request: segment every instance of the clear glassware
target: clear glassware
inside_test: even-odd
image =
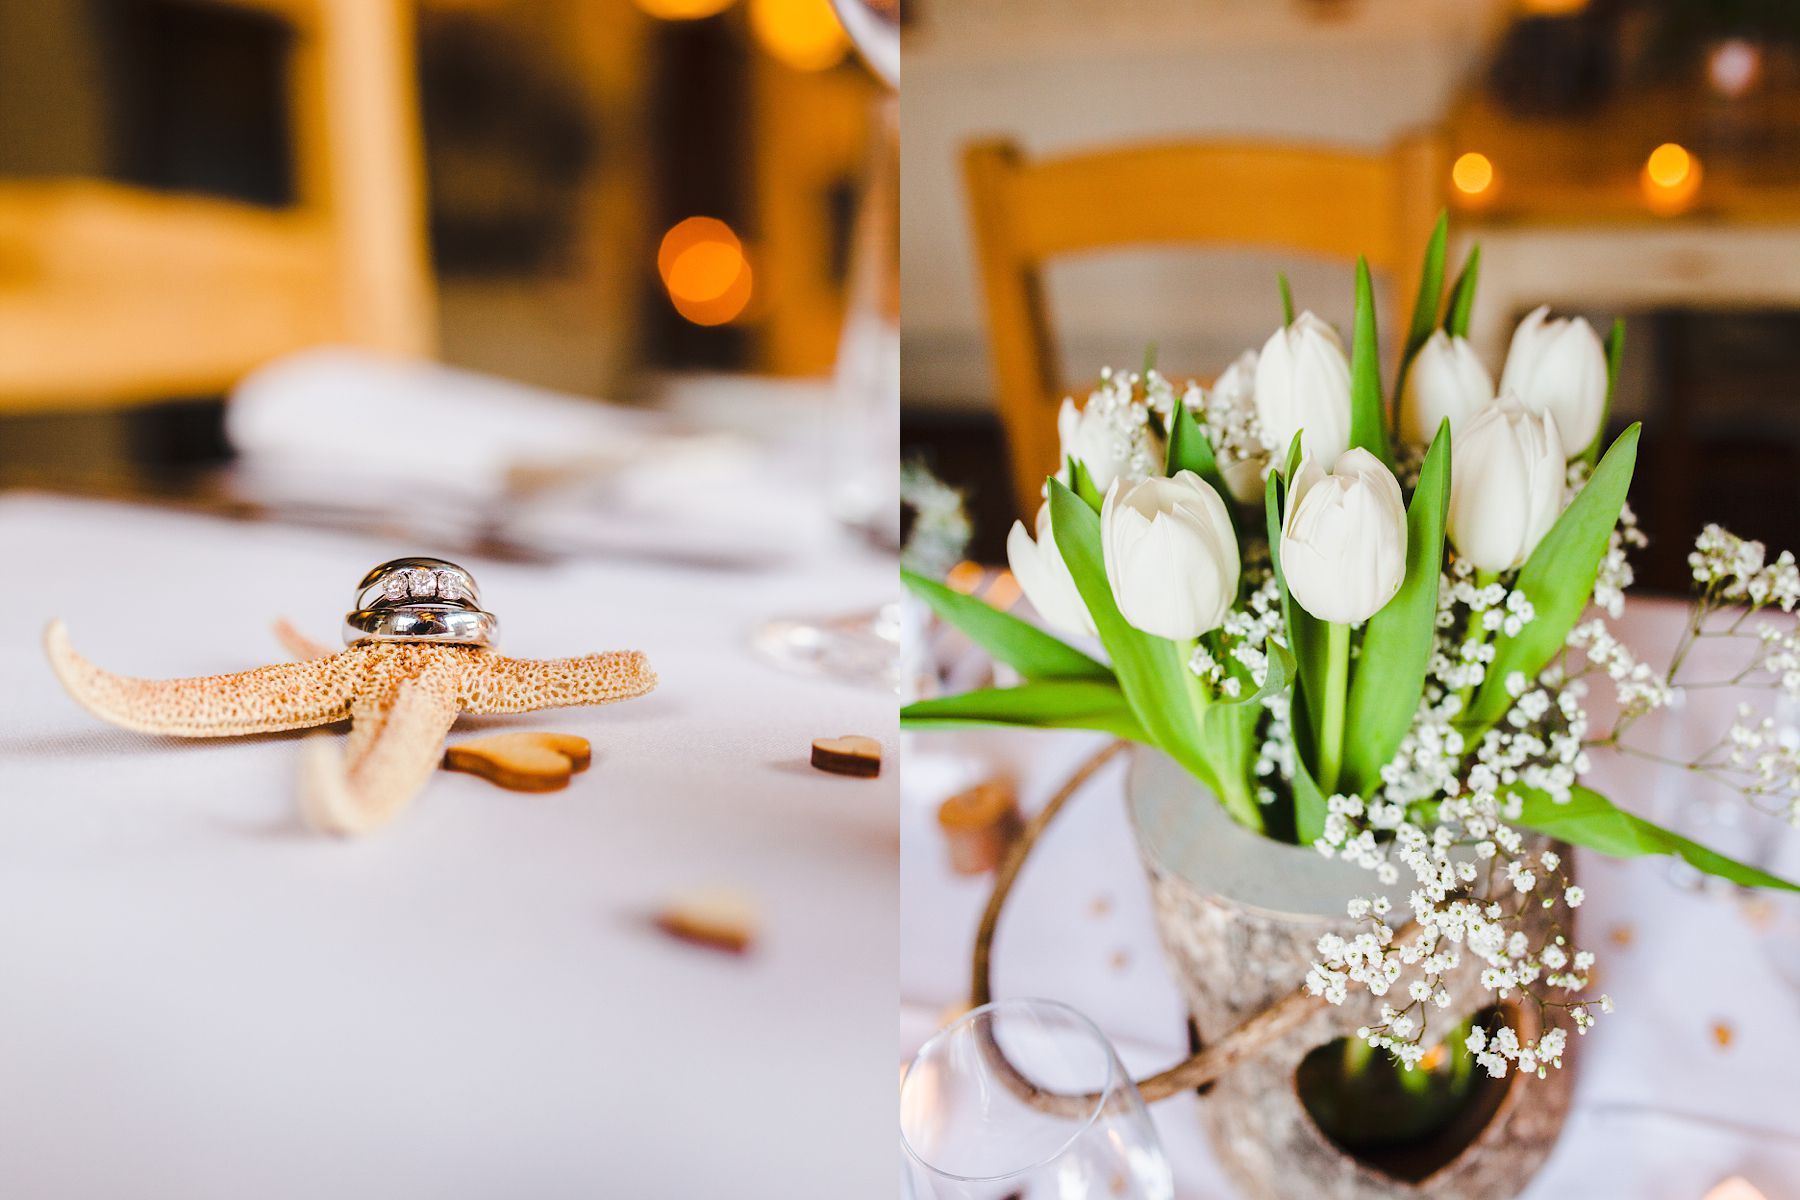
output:
[[[1088,1018],[1066,1005],[1045,999],[998,1001],[973,1010],[926,1042],[909,1065],[901,1086],[902,1171],[907,1195],[917,1200],[1172,1200],[1172,1172],[1141,1097],[1108,1040]]]
[[[873,106],[869,163],[854,229],[845,318],[835,373],[827,475],[828,502],[833,516],[847,528],[886,551],[900,549],[899,440],[900,378],[899,280],[899,154],[897,97],[890,89]],[[753,634],[754,649],[782,669],[877,686],[898,686],[900,609],[897,602],[865,611],[827,616],[783,617],[766,622]],[[892,87],[898,83],[898,8],[852,0],[838,0],[840,18],[872,69]]]

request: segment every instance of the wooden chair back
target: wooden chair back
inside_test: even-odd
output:
[[[1028,521],[1038,506],[1044,477],[1059,465],[1054,410],[1065,390],[1044,292],[1043,268],[1057,256],[1147,245],[1215,245],[1291,251],[1351,260],[1359,253],[1390,280],[1414,280],[1441,203],[1443,167],[1438,141],[1423,135],[1404,139],[1385,152],[1368,153],[1308,146],[1222,142],[1144,145],[1030,161],[1011,140],[982,140],[965,148],[964,169],[986,307],[991,358],[1019,513]]]
[[[170,3],[208,3],[272,14],[294,30],[290,93],[298,202],[289,209],[271,209],[207,197],[164,193],[96,180],[10,181],[0,185],[0,412],[109,408],[163,398],[224,392],[248,371],[278,355],[322,342],[346,343],[397,354],[428,355],[435,343],[435,319],[424,219],[423,174],[411,0],[163,0]]]

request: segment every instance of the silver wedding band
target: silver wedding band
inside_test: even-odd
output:
[[[499,625],[496,616],[479,608],[479,591],[471,574],[462,567],[438,558],[408,557],[388,561],[369,571],[358,585],[351,611],[345,615],[344,641],[351,646],[373,643],[420,643],[492,647],[498,639]]]

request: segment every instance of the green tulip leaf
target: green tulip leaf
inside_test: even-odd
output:
[[[1380,375],[1379,352],[1371,277],[1366,259],[1359,256],[1356,273],[1355,310],[1351,360],[1351,446],[1364,448],[1392,469],[1392,457],[1385,422],[1385,412]],[[1320,464],[1328,471],[1332,464]]]
[[[1292,325],[1295,318],[1294,302],[1289,281],[1285,272],[1278,272],[1278,284],[1283,312],[1283,320],[1284,328]]]
[[[1721,854],[1709,848],[1616,807],[1608,798],[1577,784],[1566,803],[1558,804],[1540,790],[1522,787],[1516,789],[1523,806],[1523,814],[1514,824],[1620,859],[1654,855],[1676,856],[1704,873],[1744,886],[1800,892],[1798,884]]]
[[[1318,743],[1317,718],[1313,710],[1325,686],[1327,628],[1292,599],[1280,561],[1280,538],[1284,492],[1281,474],[1272,471],[1265,486],[1265,509],[1268,526],[1271,568],[1280,590],[1284,626],[1292,656],[1293,687],[1290,696],[1290,730],[1294,740],[1297,769],[1305,775],[1304,762],[1312,757]],[[1324,802],[1307,774],[1305,792],[1297,779],[1294,786],[1296,827],[1302,831],[1313,830],[1303,840],[1309,842],[1322,830]]]
[[[1310,847],[1323,835],[1328,809],[1327,799],[1307,768],[1303,754],[1296,753],[1291,787],[1294,800],[1294,813],[1297,844]]]
[[[1436,616],[1450,483],[1451,437],[1446,419],[1432,441],[1407,513],[1407,560],[1405,577],[1397,594],[1366,623],[1350,686],[1346,727],[1355,734],[1346,741],[1340,789],[1368,796],[1380,783],[1380,769],[1393,757],[1413,721],[1422,696],[1436,633]]]
[[[1411,321],[1394,390],[1394,409],[1397,414],[1406,377],[1413,360],[1436,328],[1443,295],[1447,233],[1447,213],[1441,211],[1428,244],[1422,268],[1418,291],[1415,298]]]
[[[1058,480],[1050,481],[1051,531],[1110,657],[1119,685],[1150,740],[1217,792],[1217,778],[1200,751],[1200,721],[1189,682],[1194,679],[1182,650],[1173,641],[1147,634],[1130,625],[1120,613],[1105,574],[1099,516]]]
[[[1091,729],[1142,742],[1149,740],[1124,695],[1114,682],[1083,679],[1059,679],[1030,682],[1016,687],[978,690],[958,695],[919,701],[901,709],[902,726],[915,729],[954,728],[977,725]]]
[[[1014,668],[1029,679],[1078,678],[1112,681],[1112,672],[1103,664],[1026,621],[999,610],[975,597],[966,595],[903,568],[901,574],[904,585],[930,607],[937,615],[966,635],[996,659]]]
[[[1478,242],[1471,249],[1462,269],[1453,285],[1445,319],[1445,331],[1455,337],[1467,337],[1479,277],[1481,250]]]
[[[1587,605],[1631,482],[1640,428],[1635,422],[1612,444],[1582,490],[1559,517],[1521,569],[1514,586],[1529,598],[1535,615],[1515,636],[1501,635],[1495,642],[1496,654],[1466,716],[1459,722],[1467,733],[1479,734],[1494,724],[1513,703],[1504,682],[1515,671],[1532,681],[1559,650]]]
[[[1070,455],[1065,459],[1073,491],[1097,513],[1102,506],[1104,497],[1094,482],[1084,463]]]
[[[1233,524],[1234,533],[1241,547],[1243,536],[1238,508],[1225,482],[1207,434],[1181,399],[1176,397],[1169,435],[1166,462],[1166,474],[1172,477],[1182,470],[1191,471],[1212,487],[1224,503]]]

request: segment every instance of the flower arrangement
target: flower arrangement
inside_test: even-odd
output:
[[[1097,639],[1108,660],[931,580],[908,574],[908,588],[1023,678],[1018,685],[920,701],[902,711],[910,728],[995,724],[1098,729],[1157,748],[1178,761],[1245,827],[1368,867],[1379,887],[1344,899],[1357,934],[1321,938],[1306,987],[1337,1004],[1356,986],[1384,998],[1381,1023],[1357,1033],[1410,1068],[1445,1036],[1431,1016],[1450,1002],[1442,979],[1471,955],[1498,1000],[1517,993],[1564,1017],[1527,1045],[1509,1027],[1457,1029],[1457,1045],[1495,1076],[1560,1066],[1570,1028],[1583,1034],[1612,1001],[1589,990],[1594,953],[1575,946],[1562,923],[1537,936],[1524,927],[1529,906],[1577,908],[1583,899],[1550,838],[1619,857],[1666,853],[1743,886],[1795,887],[1624,811],[1580,782],[1596,745],[1631,752],[1630,725],[1680,695],[1687,647],[1706,636],[1746,640],[1751,658],[1730,684],[1764,683],[1800,699],[1800,640],[1791,623],[1758,619],[1800,601],[1800,572],[1790,554],[1766,563],[1763,547],[1709,527],[1691,559],[1700,594],[1680,649],[1662,673],[1639,661],[1610,630],[1632,578],[1627,551],[1644,543],[1626,502],[1639,435],[1635,424],[1602,450],[1624,324],[1603,340],[1585,321],[1532,312],[1515,331],[1498,385],[1465,339],[1479,271],[1478,247],[1446,290],[1444,220],[1430,242],[1394,388],[1383,388],[1368,265],[1358,262],[1351,347],[1310,311],[1296,316],[1283,278],[1284,325],[1207,387],[1175,384],[1154,370],[1107,374],[1082,408],[1065,399],[1058,419],[1064,457],[1032,529],[1016,523],[1007,544],[1012,572],[1045,624],[1075,640]],[[1747,706],[1711,751],[1684,765],[1800,822],[1800,755],[1793,737]],[[1618,715],[1609,731],[1593,729],[1583,701],[1597,675],[1616,690]]]

